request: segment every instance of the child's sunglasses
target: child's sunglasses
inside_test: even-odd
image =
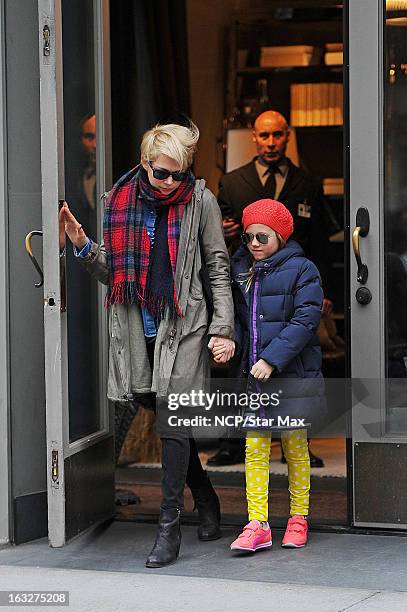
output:
[[[242,241],[244,245],[246,245],[252,242],[254,238],[261,244],[266,245],[264,244],[268,244],[268,241],[271,235],[263,233],[258,233],[254,234],[249,232],[246,232],[242,234]]]
[[[150,169],[152,169],[153,177],[158,180],[164,180],[171,176],[174,181],[179,182],[185,179],[187,175],[188,171],[181,171],[171,172],[167,170],[158,168],[154,168],[151,162],[149,162]]]

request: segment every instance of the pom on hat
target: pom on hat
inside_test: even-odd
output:
[[[281,203],[275,200],[269,199],[261,199],[250,204],[243,209],[242,221],[244,232],[250,224],[263,224],[268,226],[278,233],[287,241],[293,232],[293,218],[289,210]]]

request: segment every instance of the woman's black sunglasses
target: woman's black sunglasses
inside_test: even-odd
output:
[[[188,171],[181,171],[171,172],[167,170],[158,168],[154,168],[151,162],[149,162],[150,169],[152,169],[153,177],[158,180],[164,180],[171,176],[173,180],[178,182],[183,180],[186,178]]]
[[[253,241],[254,237],[261,244],[268,244],[268,241],[271,236],[268,234],[262,233],[258,233],[254,234],[249,232],[246,232],[242,234],[242,241],[244,245],[246,245]]]

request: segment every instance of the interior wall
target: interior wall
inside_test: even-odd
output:
[[[187,21],[189,65],[191,100],[191,116],[198,126],[201,133],[198,150],[195,160],[195,171],[197,176],[205,178],[210,189],[216,194],[218,190],[218,183],[223,173],[217,166],[217,162],[222,165],[223,161],[221,145],[222,137],[222,124],[224,116],[224,98],[226,86],[225,53],[227,41],[226,30],[230,24],[232,15],[237,12],[248,10],[256,5],[262,6],[265,2],[249,2],[249,0],[208,0],[204,3],[200,0],[187,0]]]
[[[42,227],[41,200],[38,23],[37,3],[30,0],[5,0],[6,55],[8,184],[9,297],[11,442],[12,464],[12,494],[14,506],[14,516],[15,542],[23,537],[23,532],[28,536],[38,537],[46,524],[46,456],[45,426],[44,351],[43,309],[43,289],[33,287],[38,280],[38,276],[25,251],[25,237],[28,232]],[[42,246],[40,237],[33,238],[33,250],[42,266]]]

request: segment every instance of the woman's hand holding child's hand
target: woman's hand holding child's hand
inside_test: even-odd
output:
[[[226,363],[233,357],[235,350],[235,344],[233,340],[226,338],[213,336],[210,340],[208,347],[212,352],[215,363]]]
[[[250,372],[256,379],[261,380],[267,380],[271,375],[274,369],[266,360],[260,359],[253,365]]]

